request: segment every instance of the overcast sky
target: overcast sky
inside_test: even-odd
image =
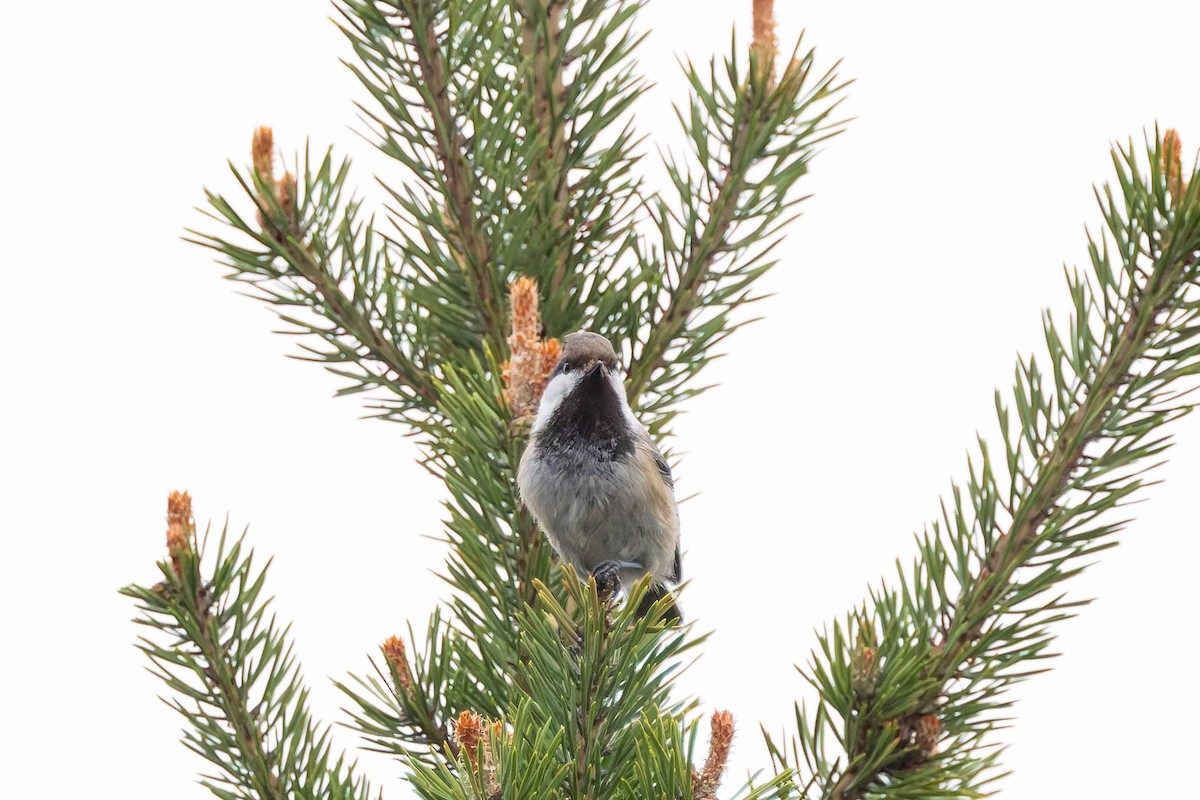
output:
[[[0,140],[7,379],[0,397],[0,604],[4,617],[2,757],[10,796],[118,796],[131,800],[208,797],[193,777],[203,764],[176,741],[181,720],[154,698],[161,688],[133,647],[132,605],[114,592],[128,581],[152,582],[163,545],[165,494],[176,487],[193,492],[198,518],[250,527],[250,544],[276,560],[269,583],[282,618],[290,619],[318,718],[341,722],[341,698],[328,679],[365,668],[365,653],[412,620],[419,629],[446,588],[431,574],[445,554],[438,541],[441,487],[414,463],[416,451],[399,426],[363,419],[358,399],[330,399],[340,381],[315,366],[283,358],[293,347],[261,304],[238,296],[206,253],[179,240],[183,227],[200,225],[201,188],[232,189],[226,158],[245,163],[253,127],[270,123],[282,148],[334,144],[357,161],[352,181],[377,198],[370,175],[394,169],[353,131],[360,90],[338,59],[349,55],[323,0],[211,0],[205,3],[9,3],[0,14]],[[700,494],[682,507],[688,617],[714,634],[678,689],[699,695],[704,708],[731,708],[740,724],[734,767],[742,771],[767,765],[756,723],[778,732],[807,690],[791,664],[807,661],[817,628],[861,599],[868,585],[916,553],[911,534],[933,518],[977,431],[993,434],[993,389],[1010,385],[1015,353],[1038,347],[1041,308],[1065,308],[1062,264],[1085,260],[1084,224],[1099,225],[1091,186],[1110,178],[1109,144],[1160,124],[1179,128],[1189,157],[1200,143],[1195,47],[1200,5],[1188,2],[1092,2],[977,4],[941,2],[780,2],[780,34],[785,43],[804,29],[826,64],[843,57],[852,125],[817,157],[803,190],[814,193],[763,284],[776,295],[756,310],[767,318],[736,335],[706,377],[723,385],[693,402],[677,427],[679,494]],[[1019,688],[1002,789],[1012,798],[1173,796],[1196,743],[1195,632],[1200,416],[1173,426],[1180,442],[1117,549],[1069,588],[1074,598],[1098,597],[1079,619],[1060,625],[1056,669]],[[675,56],[704,59],[727,48],[731,24],[747,30],[749,1],[654,0],[640,24],[652,31],[640,54],[657,87],[638,106],[638,125],[668,146],[680,142],[668,104],[685,96]],[[410,797],[396,763],[367,754],[361,762],[390,799]],[[354,735],[339,729],[338,745],[356,748]]]

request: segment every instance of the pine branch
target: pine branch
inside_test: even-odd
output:
[[[451,619],[444,623],[437,613],[429,626],[425,656],[416,662],[412,680],[399,679],[405,672],[395,671],[389,684],[385,676],[352,679],[358,690],[339,683],[355,703],[354,725],[375,748],[433,765],[447,742],[445,720],[467,710],[497,719],[512,712],[508,702],[521,675],[524,655],[519,618],[535,599],[538,585],[549,580],[552,566],[549,547],[516,497],[513,473],[523,445],[523,430],[514,417],[518,391],[525,384],[536,385],[538,393],[556,359],[538,354],[545,343],[540,341],[536,283],[518,280],[512,291],[513,362],[503,369],[485,349],[485,360],[473,355],[457,366],[445,365],[439,413],[449,424],[431,430],[426,465],[445,481],[450,493],[447,539],[452,548],[444,577],[455,588]],[[523,394],[522,407],[536,406],[537,396]],[[403,659],[388,659],[393,671]]]
[[[494,274],[490,267],[491,245],[484,236],[474,211],[474,174],[465,154],[466,140],[460,122],[453,114],[448,101],[447,70],[436,38],[434,3],[418,1],[410,3],[397,3],[398,8],[404,8],[411,21],[412,45],[422,80],[415,84],[422,89],[433,124],[434,141],[445,179],[449,215],[454,223],[462,254],[473,276],[473,290],[479,310],[484,334],[498,344],[502,338],[500,300],[493,286]]]
[[[533,598],[537,582],[549,580],[552,568],[551,551],[530,517],[517,501],[514,476],[521,445],[513,433],[499,383],[492,380],[502,372],[494,360],[489,368],[480,361],[448,374],[455,391],[447,397],[447,410],[465,434],[442,441],[444,471],[451,496],[448,537],[453,550],[446,577],[456,591],[452,606],[459,622],[458,657],[483,689],[470,705],[458,705],[496,718],[505,712],[504,703],[521,673],[522,649],[518,619]]]
[[[642,0],[586,0],[579,2],[520,0],[516,4],[521,24],[521,93],[527,97],[525,129],[535,133],[524,142],[528,176],[519,212],[529,218],[521,225],[522,249],[516,256],[522,272],[538,280],[544,292],[543,313],[547,330],[555,336],[590,324],[589,319],[621,278],[617,277],[628,240],[636,234],[642,179],[633,173],[638,142],[631,119],[630,107],[642,95],[647,83],[634,70],[633,54],[644,37],[631,27]]]
[[[649,584],[648,579],[631,588],[628,602],[616,609],[596,595],[595,583],[582,584],[570,569],[563,570],[566,602],[541,586],[538,609],[523,616],[522,624],[528,656],[523,666],[533,713],[567,732],[561,760],[574,766],[564,789],[565,796],[582,799],[614,796],[624,772],[606,767],[612,764],[632,764],[646,748],[641,721],[658,712],[676,718],[688,711],[690,706],[672,703],[669,698],[669,677],[679,669],[678,659],[704,638],[691,639],[681,630],[662,630],[661,617],[671,601],[659,601],[656,612],[639,621],[634,613]],[[661,786],[657,796],[678,796]]]
[[[327,269],[318,264],[309,250],[299,243],[292,234],[276,228],[270,232],[276,237],[283,238],[281,256],[296,272],[315,289],[320,307],[325,309],[327,316],[341,328],[356,338],[366,350],[369,357],[385,365],[415,391],[423,403],[431,405],[436,402],[437,394],[427,375],[408,358],[395,343],[382,336],[367,315],[342,290],[338,282]]]
[[[805,174],[817,144],[838,131],[828,120],[841,87],[833,70],[816,75],[814,53],[792,59],[777,82],[771,60],[756,46],[743,77],[736,50],[721,70],[711,62],[707,78],[689,64],[686,69],[694,94],[688,114],[678,113],[690,143],[693,167],[668,158],[668,173],[678,196],[679,211],[657,198],[652,206],[652,218],[660,238],[659,251],[639,254],[646,281],[648,306],[638,310],[650,318],[629,369],[626,387],[644,415],[651,416],[651,429],[659,432],[667,425],[679,400],[703,390],[685,386],[715,356],[714,347],[742,323],[732,321],[732,311],[754,300],[753,285],[774,263],[769,256],[798,199],[791,196],[796,181]],[[639,341],[641,319],[623,339]]]
[[[676,627],[663,627],[662,618],[672,604],[670,597],[659,600],[644,619],[635,613],[650,583],[647,577],[628,588],[629,596],[619,605],[597,596],[594,579],[584,584],[571,568],[563,569],[561,593],[540,585],[537,605],[523,614],[520,624],[528,655],[522,665],[527,708],[541,726],[565,732],[557,759],[575,768],[567,774],[559,796],[584,799],[642,800],[646,798],[712,798],[724,773],[734,734],[734,722],[730,712],[715,712],[711,724],[710,751],[701,769],[694,768],[699,720],[692,716],[694,701],[673,701],[670,695],[671,682],[686,666],[680,661],[707,638]],[[752,779],[733,796],[747,800],[788,797],[791,774],[786,771],[758,785]]]
[[[257,296],[278,307],[280,317],[297,332],[319,339],[327,349],[303,346],[306,356],[327,364],[330,370],[352,382],[343,394],[386,387],[397,400],[385,410],[412,420],[422,419],[434,409],[438,396],[424,361],[426,351],[413,345],[414,318],[399,308],[398,291],[386,253],[378,248],[370,224],[359,221],[359,200],[344,197],[349,161],[335,165],[330,152],[314,167],[306,152],[299,188],[290,173],[276,183],[271,165],[273,144],[269,128],[256,132],[255,151],[266,151],[266,161],[256,158],[255,167],[246,175],[230,165],[238,183],[255,204],[258,222],[247,220],[224,197],[211,192],[205,193],[213,211],[208,217],[226,223],[248,243],[240,244],[216,235],[189,230],[191,241],[219,252],[231,271],[230,278],[250,285]],[[308,309],[328,322],[329,326],[297,316],[297,309]]]
[[[402,639],[392,636],[381,646],[385,668],[381,669],[372,659],[374,674],[366,677],[351,676],[358,689],[336,680],[334,684],[353,701],[356,708],[350,711],[352,725],[368,742],[372,751],[396,755],[408,764],[419,763],[434,766],[442,762],[446,755],[458,756],[458,746],[452,736],[445,702],[453,702],[450,685],[461,669],[454,647],[447,647],[448,630],[439,612],[434,612],[427,632],[425,651],[411,663]]]
[[[1200,370],[1200,181],[1179,179],[1178,155],[1156,140],[1149,149],[1149,172],[1140,169],[1132,145],[1114,154],[1120,190],[1097,193],[1108,230],[1104,240],[1089,242],[1093,270],[1087,277],[1067,274],[1075,312],[1064,335],[1046,314],[1045,335],[1051,371],[1043,374],[1034,358],[1019,361],[1014,394],[1016,417],[996,397],[1008,482],[1006,487],[981,439],[979,459],[970,464],[966,501],[957,485],[942,522],[919,538],[921,556],[899,590],[884,588],[872,593],[872,601],[823,638],[809,678],[822,694],[814,719],[797,709],[801,749],[819,785],[819,796],[836,800],[866,797],[973,796],[991,779],[995,758],[983,738],[1001,721],[995,714],[1009,705],[1003,690],[1034,673],[1034,661],[1048,657],[1052,624],[1071,615],[1078,604],[1056,594],[1058,584],[1085,568],[1081,560],[1109,546],[1127,521],[1113,515],[1132,500],[1171,442],[1159,428],[1193,409],[1192,401],[1174,389],[1174,382]],[[834,733],[845,756],[832,764],[822,739]]]
[[[561,0],[522,0],[522,55],[526,62],[531,87],[533,130],[544,143],[544,156],[534,161],[530,184],[541,187],[549,195],[546,203],[549,207],[544,223],[551,237],[561,243],[568,242],[569,230],[567,222],[570,209],[567,165],[570,160],[562,106],[567,97],[562,68],[565,55],[562,41],[564,4]],[[566,276],[568,249],[560,244],[554,257],[548,289],[552,295],[560,289]]]
[[[503,59],[502,16],[495,14],[491,2],[464,2],[451,16],[449,5],[431,0],[397,0],[393,3],[346,0],[341,10],[345,31],[366,68],[351,67],[388,113],[387,121],[363,109],[383,134],[383,151],[403,162],[437,192],[443,203],[444,241],[468,275],[469,306],[483,336],[499,348],[503,337],[502,276],[493,263],[493,246],[483,221],[476,178],[479,166],[471,158],[470,106],[485,99],[498,54]],[[393,191],[393,195],[415,221],[440,213],[440,209]],[[423,160],[418,153],[427,148],[433,159]],[[417,155],[406,155],[401,140]],[[424,113],[419,122],[414,112]]]
[[[218,773],[203,776],[202,783],[223,800],[286,800],[290,798],[350,798],[366,800],[372,795],[366,783],[353,776],[353,766],[332,757],[328,731],[318,730],[307,709],[307,697],[287,635],[266,612],[270,601],[261,599],[266,570],[254,571],[251,555],[243,555],[240,540],[229,544],[222,530],[211,577],[201,575],[202,547],[198,547],[191,519],[189,497],[173,493],[169,505],[168,560],[159,564],[164,580],[152,588],[129,586],[120,591],[138,602],[142,614],[136,621],[153,629],[159,637],[142,637],[140,647],[152,661],[151,671],[160,677],[174,696],[163,699],[189,721],[183,743],[217,768]]]

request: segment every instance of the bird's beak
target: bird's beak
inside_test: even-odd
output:
[[[595,361],[591,367],[589,367],[586,373],[586,377],[590,377],[598,373],[602,376],[606,376],[607,372],[602,361]]]

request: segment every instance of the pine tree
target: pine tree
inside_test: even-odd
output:
[[[216,251],[232,278],[276,309],[310,357],[345,380],[344,393],[365,393],[371,412],[420,438],[424,466],[446,482],[449,599],[418,635],[386,638],[367,670],[340,683],[365,746],[403,760],[414,792],[426,799],[716,798],[735,727],[729,711],[708,718],[706,756],[697,748],[705,726],[695,702],[671,694],[673,676],[704,638],[662,619],[665,603],[644,619],[633,613],[647,585],[630,586],[625,601],[598,596],[594,581],[561,567],[516,494],[513,472],[561,335],[584,327],[617,344],[635,410],[665,447],[681,403],[705,389],[697,379],[744,316],[798,200],[795,190],[819,143],[839,130],[834,111],[844,85],[808,51],[778,52],[770,1],[755,0],[753,40],[706,65],[684,65],[691,95],[678,114],[688,149],[664,156],[668,190],[651,192],[640,177],[642,142],[628,112],[646,86],[635,62],[637,0],[338,0],[338,22],[354,53],[351,68],[375,101],[363,110],[378,147],[396,162],[396,174],[385,176],[387,224],[377,224],[348,186],[349,162],[307,151],[278,176],[271,129],[254,132],[250,167],[234,170],[245,197],[207,196],[216,232],[194,231],[193,240]],[[792,737],[766,740],[767,777],[724,795],[741,798],[969,797],[998,776],[995,731],[1005,719],[1009,686],[1041,670],[1057,623],[1079,607],[1060,588],[1128,522],[1124,512],[1170,444],[1162,426],[1190,410],[1184,379],[1200,369],[1200,180],[1181,169],[1179,138],[1171,131],[1115,151],[1116,183],[1097,192],[1105,229],[1088,241],[1089,268],[1066,274],[1074,311],[1064,326],[1045,316],[1045,352],[1019,359],[1011,395],[996,395],[1000,450],[984,442],[918,542],[911,565],[828,628],[805,673],[820,695],[813,709],[798,708]],[[269,612],[264,575],[239,536],[198,532],[186,492],[169,498],[167,548],[159,584],[126,587],[149,631],[140,643],[187,723],[183,743],[209,762],[202,781],[220,798],[376,797],[312,716],[287,631]]]

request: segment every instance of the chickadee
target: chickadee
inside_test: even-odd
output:
[[[613,345],[601,335],[584,331],[563,337],[561,356],[546,385],[518,471],[519,492],[562,560],[595,577],[601,590],[610,593],[648,573],[652,576],[652,585],[637,611],[643,617],[654,602],[669,594],[665,584],[680,581],[679,521],[670,468],[630,409]],[[673,605],[664,618],[682,620],[677,604]]]

